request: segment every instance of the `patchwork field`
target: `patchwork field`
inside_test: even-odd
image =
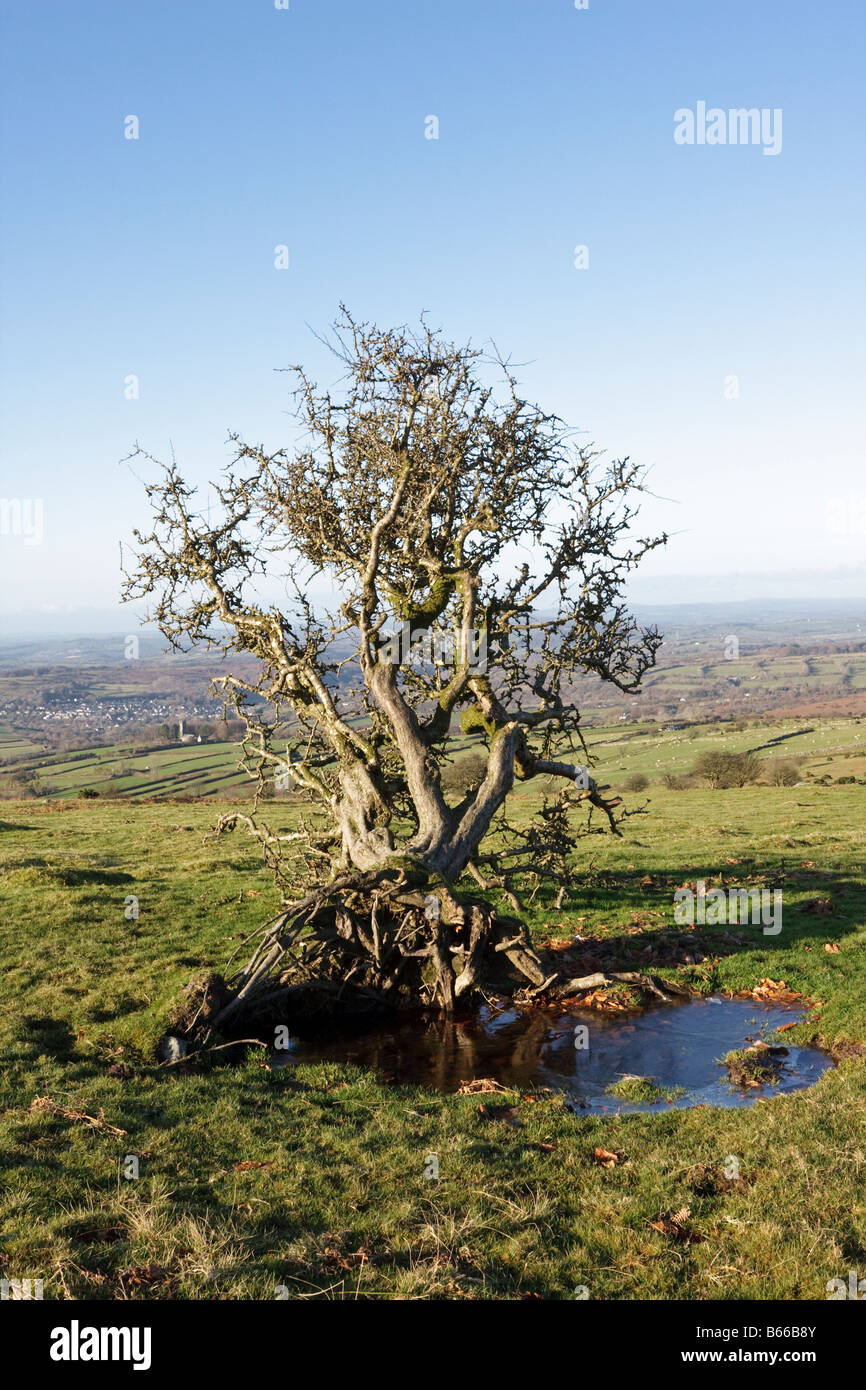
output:
[[[595,773],[617,786],[634,774],[644,774],[652,783],[667,773],[688,774],[701,753],[720,748],[733,752],[756,750],[770,772],[776,763],[795,760],[803,780],[830,775],[866,778],[866,716],[833,716],[815,719],[797,718],[715,722],[670,728],[646,721],[593,726],[586,739]],[[21,775],[26,776],[30,792],[48,799],[78,797],[83,792],[128,799],[249,796],[252,784],[247,773],[238,766],[242,753],[235,742],[213,742],[140,749],[131,744],[118,744],[70,753],[51,753],[0,728],[0,796],[21,795]],[[478,739],[456,741],[457,762],[482,752]],[[582,762],[584,756],[578,748],[573,760]]]
[[[236,789],[249,792],[250,780],[247,774],[238,770],[240,754],[237,744],[214,742],[137,750],[132,745],[122,744],[74,753],[52,754],[30,748],[19,753],[10,771],[27,776],[36,794],[50,798],[78,797],[82,792],[130,799],[160,797],[229,795]],[[0,743],[0,759],[7,759],[6,745]],[[7,782],[6,795],[16,788]],[[0,776],[4,769],[0,762]]]

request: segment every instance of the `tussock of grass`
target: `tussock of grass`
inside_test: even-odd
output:
[[[731,1050],[723,1060],[732,1084],[741,1087],[775,1085],[779,1083],[787,1050],[783,1048],[773,1048],[765,1046]]]
[[[606,1089],[607,1094],[635,1103],[650,1103],[675,1100],[686,1094],[685,1088],[674,1086],[660,1086],[652,1078],[628,1075],[609,1085]]]

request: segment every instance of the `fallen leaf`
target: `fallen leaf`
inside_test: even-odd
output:
[[[173,1277],[171,1273],[161,1266],[152,1263],[145,1266],[140,1266],[122,1271],[118,1274],[118,1280],[124,1290],[128,1288],[139,1288],[146,1289],[169,1282]]]
[[[622,1156],[620,1153],[607,1150],[601,1147],[594,1148],[594,1161],[604,1167],[612,1167],[618,1164]]]
[[[760,980],[758,985],[750,991],[745,991],[741,997],[751,997],[757,999],[772,999],[778,1002],[793,1002],[802,998],[800,994],[790,990],[784,981],[775,981],[766,977]]]

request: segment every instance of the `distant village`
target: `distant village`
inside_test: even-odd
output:
[[[101,698],[58,691],[49,701],[41,700],[32,703],[25,698],[6,699],[0,706],[0,724],[13,728],[44,731],[54,743],[56,734],[66,744],[70,735],[77,746],[122,733],[128,735],[134,732],[155,741],[188,743],[227,736],[228,726],[222,718],[222,706],[213,699],[189,697],[167,699],[163,696],[129,695]]]

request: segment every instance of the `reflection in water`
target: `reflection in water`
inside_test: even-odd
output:
[[[275,1054],[271,1065],[295,1065],[302,1062],[345,1062],[376,1071],[382,1079],[453,1092],[466,1080],[490,1076],[504,1085],[527,1088],[547,1086],[563,1091],[575,1107],[612,1112],[681,1108],[701,1104],[738,1107],[778,1093],[808,1087],[832,1063],[816,1049],[790,1047],[778,1085],[747,1089],[733,1088],[720,1061],[725,1054],[802,1017],[797,1009],[734,999],[711,998],[650,1007],[639,1014],[612,1016],[589,1010],[575,1010],[557,1015],[538,1009],[496,1011],[486,1006],[466,1018],[453,1020],[413,1016],[360,1032],[330,1032],[326,1037],[295,1039],[289,1051]],[[606,1088],[626,1074],[650,1077],[660,1086],[684,1088],[685,1094],[673,1102],[631,1103],[606,1094]],[[587,1025],[588,1048],[575,1046],[576,1025]]]

